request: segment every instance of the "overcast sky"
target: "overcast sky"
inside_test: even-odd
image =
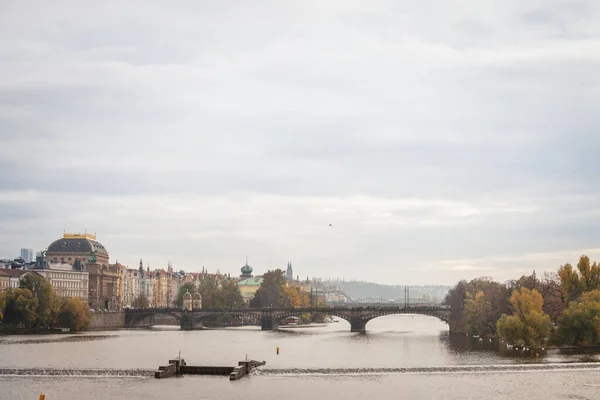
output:
[[[238,275],[247,255],[256,274],[293,263],[295,275],[343,277],[397,284],[450,284],[486,274],[502,281],[533,271],[552,271],[585,253],[600,261],[600,1],[518,0],[489,1],[473,0],[134,1],[52,1],[0,0],[0,258],[19,256],[21,246],[42,250],[65,231],[94,231],[114,261],[136,267],[141,256],[153,268],[165,268],[170,259],[176,269],[220,271]]]

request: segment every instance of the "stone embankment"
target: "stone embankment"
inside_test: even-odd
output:
[[[120,329],[125,328],[125,312],[95,312],[90,316],[92,316],[88,330],[98,331],[103,330],[109,330]]]

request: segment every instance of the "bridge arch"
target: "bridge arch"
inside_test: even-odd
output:
[[[435,318],[443,322],[448,325],[449,330],[451,330],[451,326],[449,320],[449,313],[437,310],[421,310],[408,309],[404,310],[382,310],[371,312],[367,314],[364,314],[357,318],[355,317],[351,323],[351,332],[366,332],[366,325],[371,321],[382,317],[394,315],[421,315]]]

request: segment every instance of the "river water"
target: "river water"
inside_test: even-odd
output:
[[[539,359],[524,356],[522,350],[492,351],[494,345],[477,339],[449,336],[446,324],[432,317],[399,315],[376,318],[367,325],[367,334],[350,333],[349,323],[342,321],[314,327],[283,328],[278,331],[264,332],[257,327],[249,327],[183,332],[174,327],[158,327],[154,329],[87,333],[79,335],[12,336],[0,338],[0,399],[38,399],[43,392],[47,400],[112,399],[289,399],[485,399],[600,399],[600,359],[596,356],[564,356],[554,352],[544,352]],[[153,379],[153,371],[180,353],[189,365],[219,365],[232,366],[246,357],[266,361],[267,365],[241,381],[230,382],[227,377],[186,377],[160,380]]]

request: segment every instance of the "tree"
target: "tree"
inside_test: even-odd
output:
[[[65,328],[69,328],[71,332],[78,332],[86,329],[90,323],[91,317],[88,304],[85,302],[77,299],[63,298],[60,303],[57,321],[58,326]]]
[[[283,288],[284,302],[286,307],[296,308],[300,308],[309,307],[310,303],[310,299],[309,295],[298,286],[286,286]]]
[[[51,326],[54,321],[55,321],[58,308],[57,298],[49,281],[42,277],[36,274],[29,273],[25,275],[20,279],[19,284],[20,288],[29,290],[38,301],[36,312],[37,319],[36,317],[35,325],[45,327]]]
[[[208,275],[205,275],[201,280],[198,290],[202,297],[203,304],[203,308],[219,308],[223,307],[220,301],[221,298],[218,293],[220,289],[216,277]]]
[[[142,292],[138,297],[133,300],[132,305],[133,308],[140,309],[149,308],[150,306],[149,300],[147,298]]]
[[[565,310],[559,320],[559,328],[558,333],[559,341],[564,344],[575,344],[594,345],[600,343],[600,290],[595,290],[583,294],[579,302],[574,301],[569,303],[569,307]]]
[[[444,305],[449,306],[450,310],[449,324],[457,331],[466,331],[466,319],[464,309],[467,296],[468,284],[466,280],[462,280],[457,283],[455,287],[449,290],[444,300]]]
[[[222,283],[221,293],[222,300],[225,306],[229,308],[235,308],[242,307],[244,304],[239,288],[235,282],[226,278]]]
[[[285,306],[285,301],[284,288],[287,283],[284,272],[282,269],[277,269],[273,271],[269,271],[263,275],[263,282],[255,294],[254,298],[249,302],[252,307],[278,307]]]
[[[542,295],[544,303],[543,309],[546,314],[548,314],[552,321],[556,323],[558,319],[563,312],[566,306],[566,295],[561,284],[560,278],[557,273],[545,273],[539,289],[541,295]]]
[[[184,296],[186,292],[188,292],[193,295],[196,291],[196,289],[192,282],[187,282],[181,286],[178,292],[176,301],[175,302],[175,306],[179,308],[183,308],[183,296]]]
[[[497,329],[499,336],[510,344],[515,344],[522,341],[529,346],[535,346],[540,344],[551,332],[551,324],[550,317],[543,312],[543,298],[537,290],[530,290],[526,288],[522,288],[513,292],[510,298],[510,303],[513,310],[513,315],[509,316],[503,314],[497,322]]]
[[[3,312],[5,305],[6,301],[5,300],[5,293],[1,291],[0,292],[0,321],[4,320],[3,319]]]
[[[478,280],[474,286],[484,287],[474,294],[467,293],[464,306],[465,318],[467,330],[470,334],[482,336],[492,336],[496,334],[498,320],[502,314],[508,312],[508,292],[505,286],[497,282],[484,280]]]
[[[568,302],[576,300],[580,297],[581,294],[598,289],[600,289],[600,265],[595,262],[591,264],[589,257],[585,255],[582,255],[579,260],[576,271],[569,263],[561,266],[558,272],[561,281],[561,285],[566,293]]]
[[[22,324],[28,328],[32,327],[35,323],[37,319],[36,310],[38,307],[38,300],[33,295],[31,291],[27,289],[18,288],[16,289],[8,289],[5,294],[5,305],[3,311],[3,323],[8,324],[17,325]]]

